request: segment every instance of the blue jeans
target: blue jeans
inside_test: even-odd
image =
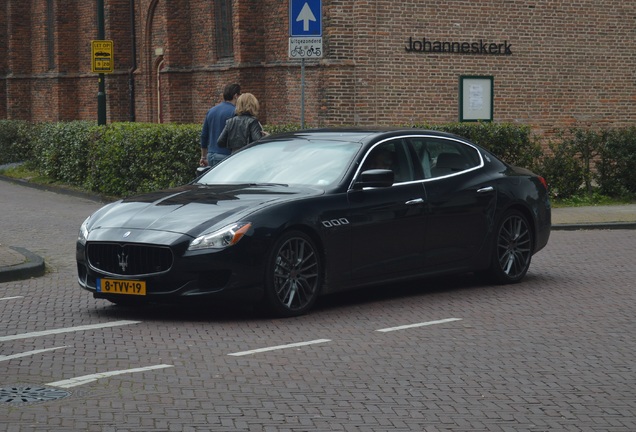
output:
[[[211,167],[219,163],[230,155],[228,155],[223,154],[219,153],[208,153],[207,156],[208,166]]]

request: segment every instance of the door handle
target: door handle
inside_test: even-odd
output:
[[[421,204],[425,201],[421,198],[416,199],[410,200],[406,202],[406,205],[414,205]]]
[[[494,187],[490,186],[482,188],[481,188],[477,190],[477,193],[488,193],[494,191]]]

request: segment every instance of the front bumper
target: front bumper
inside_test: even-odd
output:
[[[136,281],[144,281],[146,285],[146,294],[137,300],[155,301],[159,302],[177,299],[210,297],[233,292],[243,292],[252,291],[259,294],[263,292],[263,279],[265,272],[265,255],[241,246],[249,246],[249,241],[245,244],[219,251],[211,251],[207,250],[181,253],[178,247],[172,249],[174,258],[171,267],[161,273],[140,275],[107,273],[99,270],[90,264],[87,255],[87,245],[78,242],[76,248],[76,256],[78,276],[78,282],[81,288],[93,293],[95,298],[118,299],[131,296],[126,294],[107,294],[97,291],[97,279],[112,279]]]

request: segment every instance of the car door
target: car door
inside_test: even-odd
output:
[[[416,271],[422,267],[423,241],[426,212],[426,199],[421,170],[415,165],[405,139],[393,139],[384,142],[371,149],[363,161],[361,171],[365,170],[375,154],[387,151],[393,154],[392,169],[395,175],[395,183],[391,186],[348,191],[352,257],[351,275],[353,283],[365,283],[400,277]]]
[[[430,162],[430,177],[424,184],[426,190],[429,213],[424,236],[424,260],[428,269],[441,270],[466,266],[482,251],[493,224],[496,202],[496,183],[485,174],[483,158],[476,148],[459,141],[437,137],[427,141],[426,149]]]

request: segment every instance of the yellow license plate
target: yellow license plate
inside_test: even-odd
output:
[[[137,280],[128,280],[106,279],[97,279],[96,288],[97,292],[108,294],[140,295],[146,295],[146,282]]]

